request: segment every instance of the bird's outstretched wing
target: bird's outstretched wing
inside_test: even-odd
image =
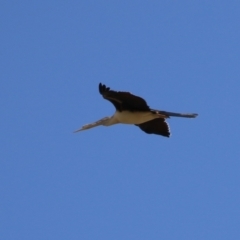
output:
[[[104,98],[110,101],[115,107],[118,111],[128,110],[131,111],[146,111],[150,110],[150,109],[146,102],[143,98],[136,96],[128,92],[123,92],[110,90],[110,88],[105,86],[105,85],[100,83],[99,86],[99,91],[100,93],[103,97]]]
[[[135,125],[137,126],[143,131],[149,134],[154,134],[161,135],[167,137],[171,136],[170,135],[170,131],[169,127],[164,118],[158,118],[145,122],[141,124]]]

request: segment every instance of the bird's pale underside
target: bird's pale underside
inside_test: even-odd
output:
[[[99,86],[99,91],[102,96],[107,100],[111,102],[115,106],[116,110],[113,116],[109,117],[105,117],[97,121],[83,126],[74,132],[86,130],[100,125],[105,126],[109,126],[120,123],[125,124],[130,124],[138,126],[140,129],[149,134],[154,134],[161,135],[166,137],[170,137],[170,130],[168,125],[165,119],[172,117],[194,118],[199,114],[191,113],[177,113],[158,110],[151,109],[143,98],[134,95],[128,92],[120,92],[114,91],[104,85],[100,83]]]

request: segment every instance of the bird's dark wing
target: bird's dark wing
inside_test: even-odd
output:
[[[171,136],[170,135],[170,132],[168,124],[166,123],[164,118],[157,118],[155,119],[154,119],[144,123],[136,125],[137,126],[142,130],[147,133],[150,134],[154,134],[161,135],[167,137]]]
[[[128,110],[131,111],[149,111],[150,109],[145,100],[140,97],[134,95],[128,92],[119,92],[111,90],[110,89],[110,88],[105,86],[105,85],[100,83],[99,86],[99,91],[100,93],[103,97],[104,98],[110,101],[115,107],[118,111]]]

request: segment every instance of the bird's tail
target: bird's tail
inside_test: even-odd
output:
[[[172,116],[175,117],[181,117],[190,118],[194,118],[198,116],[198,114],[194,113],[178,113],[163,111],[158,111],[159,113],[170,117]]]

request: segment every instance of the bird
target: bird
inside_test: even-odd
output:
[[[130,124],[134,125],[138,127],[143,131],[148,134],[153,134],[160,135],[166,137],[170,137],[170,129],[168,124],[165,120],[171,117],[175,117],[194,118],[199,115],[195,113],[178,113],[158,110],[152,109],[148,106],[146,101],[144,99],[129,92],[121,91],[116,91],[112,90],[104,84],[99,83],[99,92],[103,98],[109,101],[113,104],[116,109],[115,113],[110,117],[105,117],[97,121],[83,126],[79,129],[77,129],[74,133],[89,129],[94,127],[101,126],[110,126],[121,123],[124,124]]]

